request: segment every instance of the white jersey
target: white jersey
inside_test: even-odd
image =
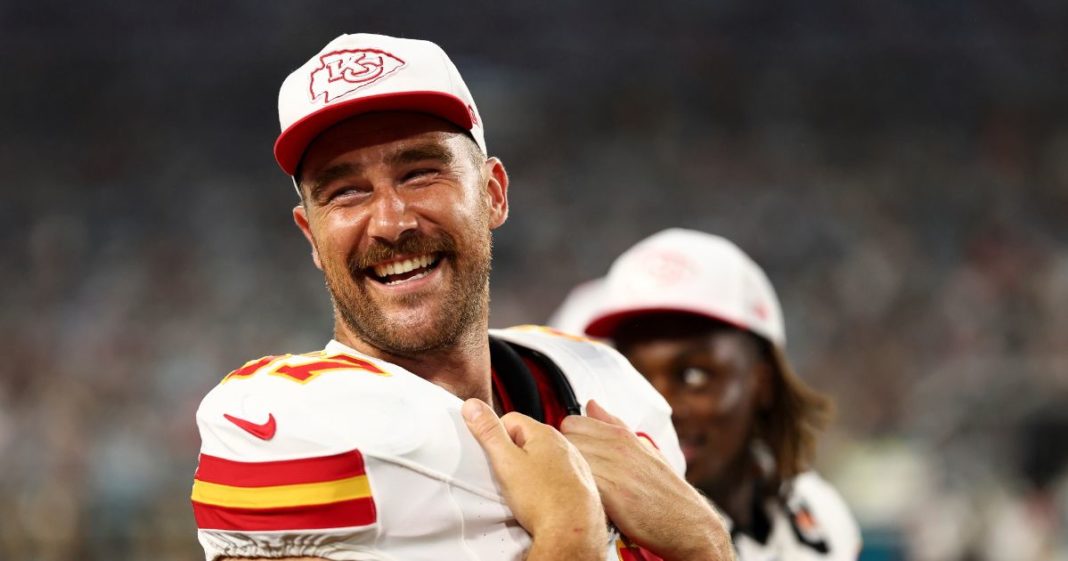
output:
[[[770,527],[763,543],[745,533],[731,532],[739,561],[855,561],[860,553],[861,539],[859,528],[844,501],[834,488],[813,471],[799,474],[790,484],[790,491],[784,505],[778,501],[768,501],[763,508]]]
[[[309,354],[266,357],[233,371],[204,398],[196,416],[203,443],[192,495],[199,537],[208,561],[227,556],[240,557],[312,556],[333,560],[521,560],[532,542],[506,505],[483,452],[460,416],[461,400],[444,389],[393,364],[366,356],[334,340],[322,351]],[[544,355],[562,371],[581,405],[594,398],[635,430],[650,437],[680,475],[685,468],[666,402],[624,358],[608,346],[550,332],[545,328],[523,327],[490,331],[494,337]],[[614,534],[606,545],[606,560],[643,559]]]

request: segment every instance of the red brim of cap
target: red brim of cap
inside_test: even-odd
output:
[[[749,327],[741,323],[721,316],[708,313],[707,311],[683,307],[648,307],[644,308],[630,308],[607,313],[596,317],[588,324],[584,331],[588,336],[606,339],[615,339],[618,328],[623,321],[631,318],[648,315],[667,313],[674,313],[691,315],[703,317],[725,323],[743,330],[750,331]]]
[[[459,97],[436,91],[416,91],[383,94],[358,98],[345,102],[331,104],[298,120],[280,134],[274,146],[274,155],[281,168],[289,175],[294,175],[308,145],[325,130],[346,119],[365,113],[383,111],[416,111],[440,117],[466,130],[470,130],[474,125],[471,111]]]

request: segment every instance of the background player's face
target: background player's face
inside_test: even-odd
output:
[[[391,112],[367,114],[344,122],[323,133],[309,148],[302,163],[301,186],[306,203],[294,209],[294,218],[311,243],[316,264],[323,271],[339,317],[358,338],[375,347],[395,355],[406,356],[451,345],[487,314],[492,229],[503,223],[507,215],[506,177],[499,161],[482,157],[472,141],[446,122],[424,114]]]
[[[756,342],[746,333],[699,318],[675,315],[649,316],[620,331],[617,341],[620,350],[669,402],[673,409],[673,419],[687,463],[687,479],[700,488],[709,492],[748,479],[752,465],[749,447],[757,417],[763,405],[769,402],[770,381]]]

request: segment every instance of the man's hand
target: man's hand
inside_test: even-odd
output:
[[[638,544],[667,561],[720,560],[733,560],[733,547],[722,520],[703,497],[672,468],[651,445],[644,443],[620,420],[591,400],[587,405],[587,417],[569,416],[561,423],[561,430],[568,440],[580,451],[591,467],[606,512],[622,533]]]
[[[556,430],[519,413],[508,413],[499,419],[488,405],[478,399],[469,399],[463,405],[462,412],[469,429],[487,454],[493,471],[501,486],[504,497],[520,525],[532,535],[534,542],[526,557],[526,561],[568,559],[587,561],[603,560],[608,540],[605,517],[590,468],[578,451]]]

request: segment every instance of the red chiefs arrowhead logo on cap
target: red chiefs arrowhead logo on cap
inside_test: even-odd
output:
[[[374,83],[404,66],[406,62],[388,52],[374,49],[358,49],[334,51],[320,56],[321,65],[310,73],[309,91],[312,101],[322,97],[323,103],[329,103],[356,90]]]
[[[631,281],[645,290],[656,290],[689,281],[697,275],[696,265],[690,257],[683,253],[661,248],[648,248],[637,254],[632,258],[641,268],[635,272]]]

